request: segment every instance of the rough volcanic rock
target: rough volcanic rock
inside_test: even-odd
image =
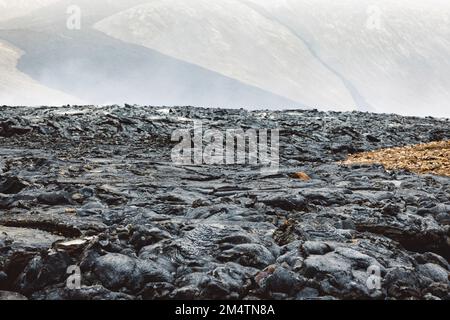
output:
[[[171,274],[162,267],[151,261],[141,260],[135,259],[122,254],[114,253],[110,253],[95,260],[93,272],[104,286],[105,287],[112,290],[116,290],[122,288],[126,288],[131,291],[138,291],[146,284],[153,282],[170,282],[173,280]]]
[[[7,300],[15,301],[28,300],[26,297],[18,293],[13,292],[1,291],[0,292],[0,301],[4,300],[8,301]]]
[[[420,118],[352,112],[344,113],[309,111],[255,111],[193,108],[189,107],[161,108],[132,106],[84,107],[67,107],[58,108],[0,108],[0,288],[6,298],[22,295],[30,299],[315,299],[449,299],[450,219],[450,178],[431,174],[419,175],[403,170],[388,170],[377,164],[339,164],[351,153],[450,139],[450,122],[444,119]],[[260,165],[177,165],[171,161],[172,133],[179,129],[192,129],[194,120],[202,120],[203,129],[280,129],[280,166],[278,172],[263,172]],[[66,286],[71,270],[80,271],[80,287],[74,289]]]

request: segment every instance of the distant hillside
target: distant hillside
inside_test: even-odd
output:
[[[264,0],[242,0],[263,15],[286,27],[303,40],[322,63],[328,67],[330,71],[340,76],[357,99],[362,98],[376,112],[394,112],[409,115],[429,115],[450,117],[450,2],[443,0],[417,1],[405,0],[396,1],[384,0],[341,0],[337,1],[317,0],[286,0],[282,1]]]
[[[7,9],[0,14],[0,40],[4,40],[23,51],[17,66],[21,73],[28,75],[42,86],[57,90],[92,104],[123,103],[260,108],[317,108],[321,110],[356,110],[424,116],[450,117],[450,2],[442,0],[419,1],[403,0],[343,0],[332,2],[325,0],[223,0],[219,1],[197,0],[80,0],[4,1],[0,5]],[[66,24],[68,16],[67,7],[77,4],[81,10],[81,30],[68,30]],[[2,88],[2,93],[21,100],[22,96]]]
[[[204,0],[156,0],[119,13],[97,23],[95,27],[109,35],[124,41],[144,46],[172,57],[192,63],[288,98],[295,101],[301,101],[306,105],[327,107],[337,110],[348,110],[354,108],[355,102],[340,79],[317,60],[302,40],[285,27],[265,17],[245,4],[235,0],[214,1]]]
[[[27,16],[12,20],[6,24],[14,30],[0,30],[0,39],[5,39],[26,52],[18,64],[18,68],[46,86],[74,95],[90,103],[100,104],[115,103],[130,103],[171,105],[184,105],[246,107],[258,106],[275,107],[297,107],[301,104],[198,66],[166,56],[153,50],[119,41],[89,27],[93,23],[107,15],[124,8],[124,1],[108,5],[109,1],[104,0],[93,3],[89,1],[61,1]],[[90,15],[85,19],[81,30],[71,31],[66,28],[66,7],[74,2]]]
[[[14,1],[8,0],[0,0],[0,21],[14,18],[25,15],[35,10],[57,2],[59,0],[12,0]]]
[[[15,105],[19,104],[26,105],[39,105],[47,103],[54,105],[74,104],[83,103],[83,101],[79,99],[55,90],[48,88],[37,82],[27,75],[17,70],[16,65],[23,52],[5,42],[0,41],[0,104],[7,105]]]

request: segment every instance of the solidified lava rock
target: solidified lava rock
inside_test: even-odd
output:
[[[32,128],[28,127],[25,127],[14,125],[14,122],[8,121],[4,122],[0,122],[0,136],[3,137],[11,137],[15,135],[23,135],[28,133],[32,131]]]
[[[403,170],[388,171],[378,164],[339,164],[348,154],[450,139],[450,122],[446,120],[351,112],[345,113],[309,111],[258,111],[203,109],[189,107],[165,108],[127,106],[91,107],[0,108],[0,299],[233,299],[449,299],[450,205],[450,178],[431,174],[419,175]],[[171,161],[171,152],[176,143],[170,140],[175,129],[193,129],[193,120],[202,120],[203,129],[280,129],[280,167],[277,173],[264,173],[258,165],[177,165]],[[73,290],[66,285],[68,266],[79,266],[81,273],[81,287]],[[380,282],[379,289],[369,286],[371,270],[377,270]]]

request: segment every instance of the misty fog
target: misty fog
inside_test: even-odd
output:
[[[322,110],[350,111],[357,110],[424,116],[450,117],[450,2],[440,0],[423,1],[357,0],[203,0],[72,0],[0,0],[0,105],[128,104],[157,105],[186,105],[258,109],[316,108]]]

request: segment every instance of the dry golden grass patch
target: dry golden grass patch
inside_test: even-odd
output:
[[[388,170],[394,170],[403,169],[420,174],[432,174],[450,177],[450,141],[441,141],[423,144],[413,145],[404,147],[390,148],[350,155],[348,159],[341,164],[381,164]]]
[[[312,179],[305,173],[303,172],[297,172],[293,174],[293,178],[299,179],[304,181],[308,181]]]

